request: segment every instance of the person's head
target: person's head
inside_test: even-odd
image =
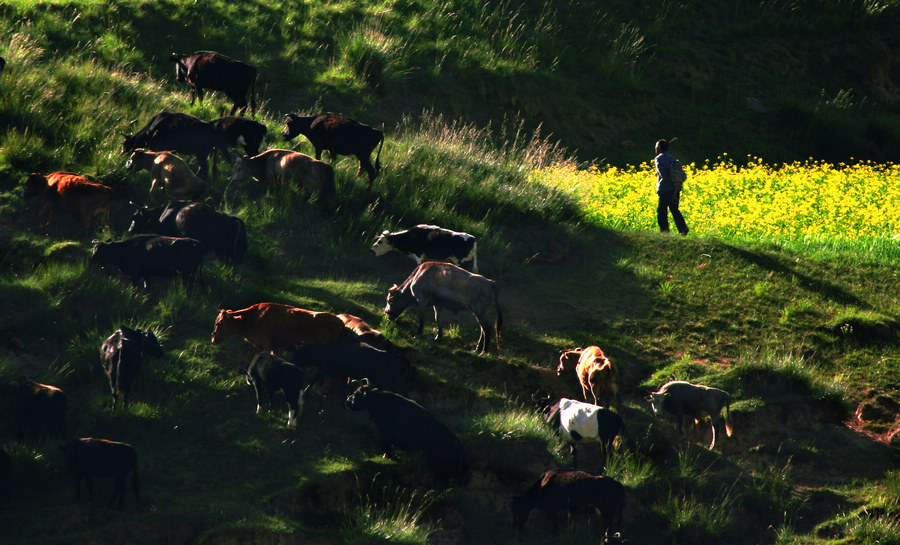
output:
[[[668,140],[662,139],[661,139],[657,141],[655,145],[655,149],[656,153],[660,153],[668,150],[669,148],[669,144]]]

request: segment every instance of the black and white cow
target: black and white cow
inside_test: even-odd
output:
[[[255,112],[255,88],[257,69],[253,66],[213,51],[198,51],[190,55],[173,53],[170,57],[170,61],[176,63],[176,79],[181,83],[187,82],[192,88],[191,105],[193,105],[195,96],[202,103],[204,89],[223,91],[234,103],[229,115],[234,115],[239,109],[242,116],[247,108],[247,96],[249,92],[251,117]]]
[[[85,480],[90,498],[92,494],[92,483],[94,478],[114,478],[114,493],[107,505],[111,507],[117,498],[119,510],[123,507],[125,492],[125,480],[131,472],[133,489],[136,500],[140,497],[136,450],[129,444],[103,439],[89,438],[73,439],[59,447],[75,480],[76,501],[80,501],[81,481]]]
[[[386,230],[376,239],[371,248],[374,255],[380,256],[394,250],[406,254],[420,264],[424,261],[441,261],[453,263],[472,272],[477,273],[477,241],[475,237],[467,233],[454,231],[433,225],[420,224],[405,230],[392,232]]]
[[[253,358],[246,372],[246,379],[248,384],[254,387],[257,400],[257,414],[263,409],[263,403],[265,399],[267,409],[272,408],[272,398],[274,393],[279,390],[283,392],[289,407],[287,426],[296,427],[298,418],[302,411],[304,403],[304,375],[301,369],[295,365],[269,352],[259,352]]]
[[[355,411],[368,411],[381,435],[381,448],[386,457],[393,457],[393,447],[396,446],[403,450],[423,452],[439,487],[446,487],[452,479],[464,484],[469,478],[469,469],[462,443],[454,433],[423,407],[414,401],[393,392],[371,387],[366,380],[355,381],[356,389],[346,400],[346,407]]]
[[[157,357],[163,357],[163,351],[156,337],[152,331],[136,330],[123,325],[105,340],[100,349],[101,361],[104,370],[108,377],[112,398],[112,409],[115,410],[119,396],[121,395],[124,407],[127,411],[132,385],[142,364],[143,351]]]
[[[600,443],[604,456],[604,463],[612,450],[613,442],[617,436],[621,435],[626,442],[630,442],[623,420],[618,414],[607,408],[588,403],[566,398],[561,398],[556,402],[548,405],[544,410],[547,423],[557,430],[561,437],[568,442],[573,458],[573,466],[578,468],[577,443]]]
[[[715,426],[723,407],[725,408],[725,427],[727,436],[732,436],[732,424],[730,414],[730,395],[723,390],[703,385],[697,385],[682,381],[670,381],[662,386],[658,391],[650,394],[649,398],[653,411],[657,414],[664,412],[674,417],[680,433],[684,435],[684,416],[688,416],[698,421],[709,416],[711,428],[712,438],[708,449],[714,449],[716,437]]]

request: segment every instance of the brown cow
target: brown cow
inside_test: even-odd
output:
[[[605,407],[610,406],[611,396],[615,396],[617,405],[621,405],[619,397],[619,392],[617,376],[617,369],[598,346],[589,346],[584,348],[566,350],[561,353],[557,370],[558,375],[563,375],[574,370],[579,379],[583,392],[584,399],[588,401],[587,394],[588,390],[592,393],[594,404],[598,404],[598,400],[601,396],[605,398]]]
[[[320,343],[339,338],[349,333],[342,322],[336,315],[326,312],[316,312],[284,304],[264,302],[239,310],[221,309],[216,320],[211,342],[218,343],[234,335],[240,335],[261,350],[273,353],[277,350],[292,350],[304,343]]]
[[[308,192],[319,201],[319,203],[328,209],[333,209],[336,203],[336,193],[333,168],[325,162],[314,159],[307,155],[289,150],[279,149],[271,149],[253,157],[243,156],[235,158],[232,182],[240,182],[253,178],[266,183],[289,182],[295,184]]]
[[[165,190],[172,199],[200,200],[206,192],[207,184],[190,170],[187,164],[179,157],[173,153],[151,151],[138,148],[131,155],[126,163],[126,167],[135,171],[146,170],[150,173],[152,180],[150,191],[150,195]]]
[[[439,308],[445,308],[452,311],[470,310],[475,316],[480,327],[480,335],[476,348],[481,354],[490,349],[491,329],[496,330],[498,351],[502,314],[499,306],[495,282],[449,263],[428,261],[418,266],[400,286],[395,285],[388,290],[385,312],[389,319],[394,319],[411,306],[416,305],[418,309],[418,335],[423,332],[425,310],[429,306],[433,306],[437,325],[436,341],[442,337],[442,328],[439,316]]]
[[[373,328],[359,317],[349,314],[343,313],[337,315],[348,329],[354,333],[359,340],[381,350],[387,351],[396,349],[396,346],[384,337],[380,331]]]
[[[109,210],[114,191],[109,187],[92,182],[85,177],[74,173],[64,172],[55,172],[45,176],[32,172],[26,181],[23,194],[25,198],[41,195],[43,203],[39,213],[43,228],[47,229],[59,214],[70,214],[78,216],[80,223],[79,236],[86,232],[95,218],[108,224]]]

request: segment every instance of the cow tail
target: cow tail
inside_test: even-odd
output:
[[[376,175],[380,171],[381,167],[380,158],[380,154],[383,146],[384,140],[384,136],[383,131],[380,135],[379,145],[377,155],[376,153],[375,167]]]
[[[731,438],[733,431],[732,421],[730,415],[730,395],[726,397],[726,410],[725,423],[726,435]]]

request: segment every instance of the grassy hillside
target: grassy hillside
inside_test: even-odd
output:
[[[870,257],[863,246],[713,236],[698,230],[685,239],[605,226],[567,191],[536,183],[532,171],[607,157],[611,162],[643,162],[654,139],[675,136],[686,160],[753,153],[774,161],[813,157],[890,159],[896,143],[890,50],[895,47],[895,6],[855,2],[747,2],[721,8],[698,2],[651,6],[607,2],[602,12],[591,3],[339,2],[319,3],[8,2],[0,8],[0,53],[8,62],[0,105],[0,391],[0,444],[14,458],[13,493],[0,507],[0,543],[578,543],[598,541],[597,527],[584,521],[554,537],[547,519],[535,513],[522,535],[511,529],[508,502],[544,470],[572,463],[567,450],[534,412],[533,393],[580,397],[575,379],[554,373],[560,349],[599,344],[621,369],[625,420],[636,448],[616,450],[606,472],[629,487],[623,535],[635,543],[897,543],[900,484],[897,471],[898,277],[891,251]],[[212,120],[230,106],[217,94],[194,107],[174,78],[169,53],[215,49],[261,66],[261,119],[269,128],[268,146],[312,151],[308,144],[280,140],[283,112],[337,110],[386,130],[382,172],[369,192],[351,157],[334,160],[340,207],[326,215],[294,188],[227,183],[228,165],[211,186],[210,204],[246,220],[252,247],[244,263],[233,269],[208,260],[203,285],[187,293],[177,280],[157,282],[149,293],[85,263],[93,238],[122,238],[130,220],[128,201],[150,203],[147,177],[126,172],[120,133],[167,107]],[[285,427],[285,407],[256,416],[254,394],[241,375],[256,350],[237,338],[215,347],[208,339],[219,308],[242,308],[262,300],[359,315],[406,349],[415,369],[409,393],[461,436],[474,472],[467,486],[435,491],[426,465],[416,453],[383,460],[368,416],[344,410],[340,393],[322,388],[311,397],[296,431]],[[413,269],[405,256],[373,257],[367,249],[378,232],[432,221],[479,237],[479,269],[499,284],[505,321],[499,354],[476,356],[474,321],[463,313],[455,317],[443,342],[413,337],[414,319],[381,320],[385,292]],[[104,509],[110,483],[98,481],[93,502],[72,503],[72,483],[53,441],[31,445],[14,439],[15,378],[23,373],[64,388],[70,399],[70,435],[126,440],[139,450],[143,495],[120,512]],[[80,171],[117,190],[110,225],[73,241],[65,221],[45,234],[36,220],[39,203],[20,196],[27,172]],[[671,423],[652,415],[644,396],[672,377],[707,384],[731,391],[735,434],[709,452],[702,428],[681,441]],[[120,324],[155,330],[166,356],[145,359],[129,411],[112,412],[97,349]],[[602,469],[597,448],[580,448],[584,469]],[[747,95],[763,102],[765,113],[747,107]]]

